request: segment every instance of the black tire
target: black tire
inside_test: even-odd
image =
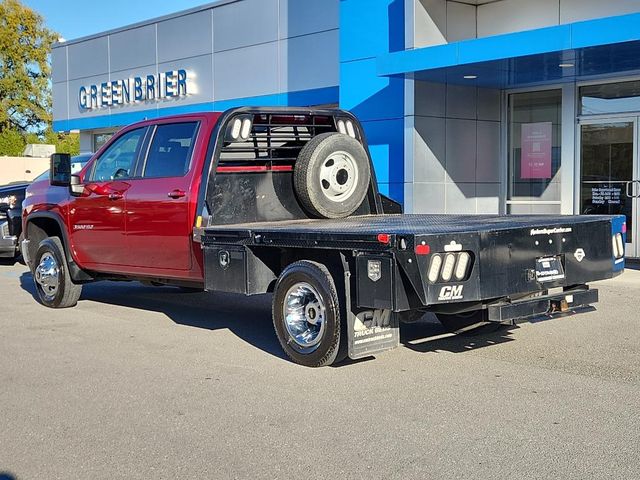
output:
[[[311,139],[302,149],[295,164],[294,179],[294,187],[299,200],[303,207],[314,216],[324,218],[343,218],[352,214],[360,207],[367,193],[371,179],[369,158],[362,144],[350,136],[334,132],[321,134]]]
[[[343,360],[346,356],[340,342],[347,343],[342,332],[339,299],[333,279],[327,268],[322,264],[310,261],[299,261],[287,266],[280,276],[275,287],[272,306],[272,315],[275,331],[278,339],[287,356],[296,363],[310,367],[319,367],[333,364]],[[298,342],[287,326],[285,309],[289,292],[299,285],[309,285],[318,294],[324,307],[323,326],[319,327],[309,322],[306,308],[313,307],[313,302],[304,307],[305,313],[302,323],[307,322],[309,330],[318,327],[319,331],[316,338],[317,344],[306,347]]]
[[[34,257],[33,272],[34,282],[39,301],[44,305],[51,308],[65,308],[75,306],[81,294],[82,289],[82,285],[74,284],[69,275],[69,271],[62,243],[58,237],[50,237],[41,241]],[[54,265],[57,272],[57,287],[54,291],[42,285],[38,279],[43,279],[46,264],[42,262],[45,255],[55,262],[48,265]]]
[[[488,321],[488,311],[483,309],[463,314],[436,314],[436,316],[444,328],[448,331],[452,333],[469,336],[473,336],[491,333],[504,328],[504,324]]]

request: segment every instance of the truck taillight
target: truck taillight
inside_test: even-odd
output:
[[[437,254],[432,256],[428,272],[428,280],[432,283],[436,283],[439,277],[440,271],[442,264],[442,256]]]
[[[624,257],[625,250],[623,237],[621,233],[616,233],[612,238],[612,244],[614,257],[617,259]]]
[[[467,252],[461,252],[458,256],[455,272],[455,278],[458,280],[462,280],[466,277],[469,263],[471,258]]]
[[[447,282],[451,280],[456,261],[456,254],[450,253],[446,255],[443,268],[442,267],[441,277],[443,281]]]
[[[427,277],[430,283],[446,283],[453,280],[462,281],[467,278],[473,262],[472,256],[469,252],[463,251],[456,253],[436,253],[432,255],[427,273]]]

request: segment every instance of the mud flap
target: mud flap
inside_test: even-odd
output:
[[[351,295],[351,275],[347,264],[343,261],[344,268],[345,292],[343,313],[346,311],[347,322],[348,356],[352,359],[358,359],[395,348],[399,345],[399,314],[387,309],[369,309],[356,307]]]

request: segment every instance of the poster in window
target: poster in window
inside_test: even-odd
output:
[[[528,123],[522,124],[521,133],[521,179],[551,179],[552,175],[552,122],[539,122],[535,123]]]

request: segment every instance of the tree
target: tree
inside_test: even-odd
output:
[[[57,35],[46,27],[41,16],[17,0],[0,0],[0,133],[8,129],[15,130],[23,135],[29,132],[43,133],[51,120],[51,94],[49,78],[50,74],[49,56],[52,44],[56,41]]]
[[[22,135],[14,129],[6,129],[0,132],[0,156],[21,156],[25,147],[25,141]]]
[[[63,134],[65,133],[57,133],[50,129],[44,133],[44,143],[56,145],[56,152],[63,153],[68,153],[72,155],[78,155],[80,151],[79,134],[75,133]]]

